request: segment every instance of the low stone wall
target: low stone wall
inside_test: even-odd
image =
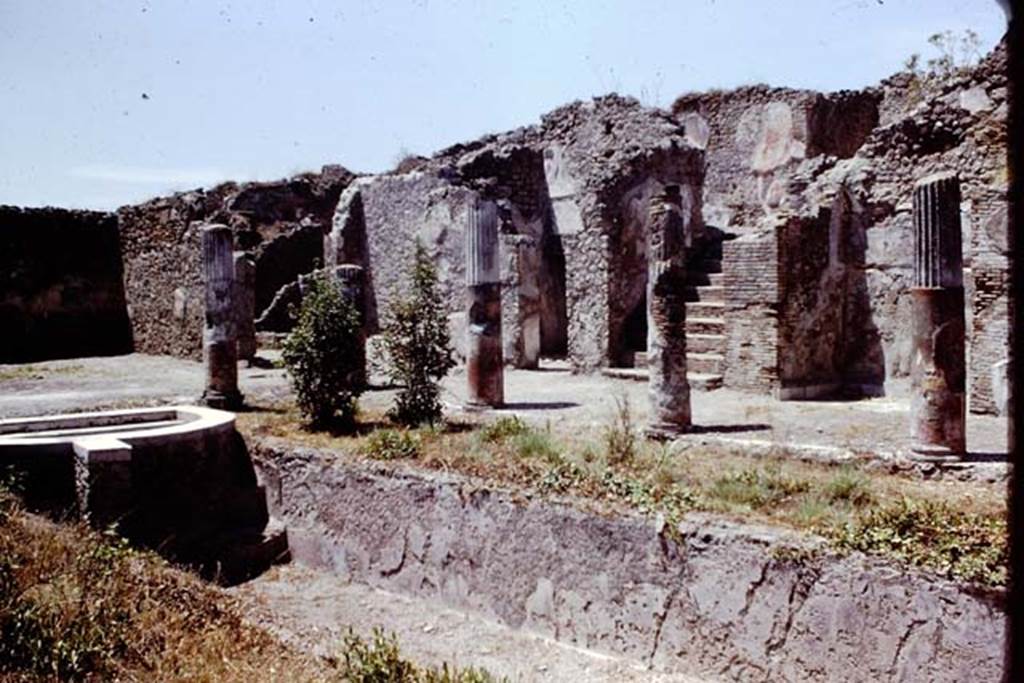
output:
[[[1000,680],[1005,618],[1001,595],[976,595],[961,586],[858,555],[839,557],[823,552],[805,561],[786,560],[784,549],[815,543],[784,531],[735,524],[694,516],[682,524],[678,542],[658,522],[632,514],[596,514],[567,504],[485,487],[458,477],[349,461],[335,452],[297,448],[276,439],[250,444],[259,477],[268,492],[270,512],[287,523],[292,557],[359,582],[434,600],[567,642],[648,662],[657,668],[748,681]]]

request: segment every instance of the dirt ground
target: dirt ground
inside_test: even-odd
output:
[[[908,450],[909,399],[901,395],[854,401],[778,401],[770,397],[720,389],[690,393],[695,431],[685,438],[692,441],[710,440],[746,446],[794,444],[809,448],[889,455]],[[25,366],[0,365],[0,418],[116,407],[192,402],[203,392],[203,364],[177,358],[136,355],[54,361]],[[498,414],[516,414],[533,422],[582,435],[601,428],[614,418],[618,402],[627,399],[635,420],[642,424],[647,412],[646,383],[594,375],[573,375],[564,363],[549,361],[539,370],[505,370],[506,406]],[[996,474],[1004,473],[1007,448],[1007,421],[1000,417],[968,415],[968,460],[993,466]],[[271,366],[276,352],[261,351],[260,367],[240,367],[240,388],[251,404],[266,405],[289,397],[286,373]],[[458,414],[465,397],[466,377],[459,369],[445,379],[443,397],[451,414]],[[384,409],[392,402],[392,390],[377,388],[363,394],[361,406]]]
[[[509,628],[477,616],[469,615],[432,603],[345,581],[341,578],[296,565],[278,566],[255,580],[229,590],[240,600],[248,618],[296,647],[327,657],[335,654],[348,628],[367,639],[375,626],[386,625],[387,630],[396,634],[403,654],[420,664],[438,666],[445,662],[459,666],[477,666],[515,682],[618,682],[699,683],[702,679],[680,674],[661,674],[648,671],[642,664],[559,643],[547,638]]]
[[[694,678],[647,672],[641,664],[575,648],[420,600],[388,593],[303,567],[288,564],[231,590],[241,601],[249,617],[302,648],[329,655],[349,626],[365,637],[378,624],[397,634],[403,653],[420,664],[450,663],[479,666],[517,681],[698,681]],[[695,430],[686,440],[720,442],[750,448],[789,444],[824,453],[850,452],[888,458],[908,447],[909,401],[900,395],[859,401],[777,401],[769,397],[721,389],[709,392],[693,391],[691,398]],[[109,408],[194,402],[203,391],[204,373],[201,362],[134,354],[120,357],[71,359],[26,365],[0,365],[0,418]],[[537,371],[505,370],[506,407],[495,413],[510,414],[583,439],[598,438],[625,400],[639,425],[647,414],[646,383],[597,375],[574,375],[563,363],[547,362]],[[985,473],[985,479],[999,481],[1006,473],[1007,427],[1005,418],[970,415],[968,421],[969,469]],[[262,352],[258,367],[239,366],[240,387],[250,405],[268,406],[290,398],[286,372],[274,366],[275,352]],[[450,415],[460,415],[466,387],[466,376],[458,370],[444,381],[443,397]],[[366,409],[385,409],[393,399],[393,389],[375,388],[362,395],[360,403]]]

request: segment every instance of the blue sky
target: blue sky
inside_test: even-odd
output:
[[[1005,31],[1005,17],[994,0],[646,0],[486,1],[395,0],[358,2],[303,0],[0,0],[0,203],[109,209],[171,191],[211,185],[221,180],[273,179],[336,162],[363,173],[386,170],[405,152],[428,154],[449,144],[535,122],[542,113],[569,101],[615,91],[664,107],[682,92],[759,82],[825,90],[864,87],[897,70],[910,53],[935,54],[926,39],[936,31],[974,29],[987,52]]]

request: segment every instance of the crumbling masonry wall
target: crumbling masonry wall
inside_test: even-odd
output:
[[[827,94],[758,87],[680,97],[672,109],[692,139],[706,144],[708,162],[704,191],[705,221],[734,234],[765,230],[780,221],[796,220],[834,235],[829,260],[802,271],[810,278],[802,284],[810,297],[814,285],[844,289],[833,296],[842,302],[841,353],[833,359],[845,388],[865,393],[900,393],[906,390],[911,358],[908,291],[912,261],[911,191],[915,179],[939,171],[957,171],[963,190],[965,280],[969,342],[969,406],[975,413],[1004,411],[1007,346],[1005,117],[1006,113],[1005,44],[1001,44],[978,65],[946,77],[901,73],[864,92]],[[764,318],[743,296],[728,307],[728,331],[725,385],[750,388],[770,386],[790,372],[778,367],[775,376],[764,368],[769,351],[754,352],[750,341],[762,334],[757,321]],[[748,264],[739,244],[722,260],[726,283],[748,280],[762,264]],[[806,316],[805,332],[822,323],[817,313],[799,306],[788,324],[782,311],[779,363],[786,363],[786,330]],[[818,274],[838,258],[837,276],[821,281]],[[805,334],[806,344],[824,346],[832,336]],[[828,356],[827,350],[811,348],[806,353]],[[750,273],[731,273],[729,269],[754,267]],[[821,242],[809,231],[810,245]]]
[[[433,157],[403,165],[403,172],[360,178],[342,195],[327,242],[327,259],[362,264],[369,274],[368,308],[378,325],[396,295],[402,292],[415,241],[420,240],[436,263],[443,292],[448,296],[453,334],[457,345],[463,336],[462,295],[462,237],[468,200],[477,194],[497,201],[501,212],[501,248],[505,361],[525,368],[535,364],[538,353],[566,354],[577,369],[588,370],[609,364],[620,352],[623,322],[644,290],[645,254],[635,246],[645,239],[644,222],[631,221],[629,208],[660,184],[678,184],[684,188],[688,229],[695,234],[701,229],[700,206],[703,154],[684,140],[682,127],[663,113],[642,107],[633,100],[613,96],[559,108],[542,118],[542,124],[443,150]]]
[[[201,355],[204,302],[200,265],[199,226],[218,221],[232,228],[237,249],[252,251],[256,258],[257,317],[271,300],[279,287],[314,269],[322,257],[321,235],[342,190],[353,176],[341,167],[326,166],[320,174],[306,174],[280,182],[242,184],[227,183],[210,189],[181,193],[117,210],[124,265],[124,281],[135,351],[200,359]]]
[[[55,209],[24,209],[0,205],[0,364],[71,357],[130,353],[132,344],[121,274],[121,256],[115,216],[109,213]]]

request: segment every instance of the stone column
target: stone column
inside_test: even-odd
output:
[[[685,323],[685,235],[679,186],[671,185],[652,196],[647,234],[648,268],[647,299],[647,361],[649,376],[648,386],[650,413],[646,434],[652,438],[670,438],[687,431],[691,424],[690,391],[687,375]]]
[[[206,369],[206,388],[201,399],[202,403],[211,407],[233,409],[242,405],[242,397],[237,386],[237,353],[235,331],[233,233],[226,225],[210,225],[203,228],[201,234],[201,245],[205,293],[205,317],[203,341],[204,360]]]
[[[252,255],[247,252],[237,251],[233,254],[234,266],[235,300],[234,304],[238,358],[251,362],[255,358],[257,349],[255,330],[255,261]]]
[[[914,243],[914,282],[911,291],[913,330],[911,420],[912,449],[917,455],[928,458],[956,458],[965,452],[965,323],[959,181],[953,173],[940,173],[916,182],[913,195]]]
[[[502,315],[497,212],[495,202],[478,198],[470,209],[466,233],[466,273],[468,313],[467,318],[467,366],[468,392],[467,409],[501,406],[504,402],[503,383]]]

